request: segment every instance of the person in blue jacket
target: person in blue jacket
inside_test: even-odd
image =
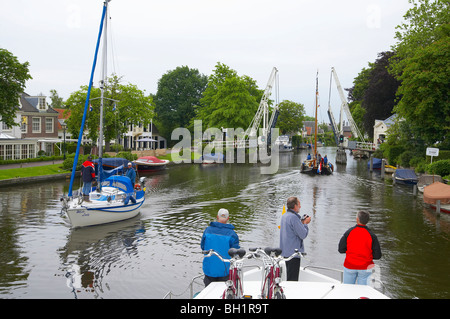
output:
[[[128,169],[126,175],[131,181],[133,185],[134,188],[134,186],[136,177],[136,173],[132,166],[132,164],[130,161],[128,164]]]
[[[227,252],[231,248],[240,249],[238,236],[234,230],[234,226],[227,223],[229,219],[229,213],[227,209],[221,208],[218,212],[216,221],[211,222],[204,232],[201,241],[201,250],[206,251],[212,249],[222,256],[225,259],[231,259]],[[211,282],[228,280],[230,264],[222,262],[217,256],[213,255],[212,256],[203,258],[203,271],[205,275],[204,282],[206,288]]]

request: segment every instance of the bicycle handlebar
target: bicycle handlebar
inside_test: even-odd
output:
[[[230,255],[231,259],[226,259],[224,258],[218,253],[212,249],[201,252],[206,256],[203,257],[209,257],[213,255],[217,256],[220,259],[224,262],[231,262],[231,260],[243,259],[244,257],[251,258],[254,254],[250,254],[246,255],[246,253],[245,249],[239,248],[241,249],[231,248],[228,251],[228,255]]]
[[[267,257],[275,259],[283,259],[286,261],[288,261],[298,256],[299,257],[303,257],[307,254],[305,253],[299,252],[296,248],[295,251],[291,256],[287,257],[280,256],[282,251],[281,248],[275,248],[267,247],[263,249],[259,248],[252,248],[248,249],[252,252],[257,253],[263,253]]]

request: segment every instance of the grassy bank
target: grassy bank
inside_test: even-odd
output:
[[[0,180],[16,178],[30,177],[59,174],[70,173],[70,171],[65,170],[61,168],[61,164],[54,164],[50,165],[38,166],[32,167],[28,167],[8,169],[0,169]]]

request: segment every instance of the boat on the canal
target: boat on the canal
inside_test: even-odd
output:
[[[430,205],[435,210],[438,204],[437,201],[440,201],[440,212],[450,213],[450,185],[445,184],[440,182],[435,182],[430,185],[424,187],[423,192],[423,198],[424,202]]]
[[[100,114],[99,145],[103,145],[103,109],[104,91],[106,84],[106,48],[108,13],[108,6],[109,0],[104,2],[100,27],[89,85],[85,104],[83,117],[78,140],[76,153],[69,187],[68,196],[63,196],[62,200],[63,204],[62,211],[67,213],[73,228],[80,227],[90,226],[115,222],[132,218],[138,215],[141,207],[145,200],[145,188],[143,184],[144,180],[143,178],[136,184],[127,177],[118,175],[106,177],[110,173],[116,173],[113,171],[105,171],[103,168],[102,147],[99,147],[98,172],[97,176],[98,185],[92,188],[86,200],[79,190],[75,196],[73,193],[73,189],[76,167],[78,160],[85,121],[89,107],[89,102],[96,62],[101,38],[104,37],[102,78],[100,82],[101,95],[100,102]]]
[[[202,164],[209,164],[224,163],[225,161],[225,156],[221,153],[212,153],[210,154],[206,154],[202,155],[201,160],[202,160]]]
[[[279,150],[279,152],[289,152],[293,151],[292,143],[290,141],[289,136],[285,135],[282,135],[277,138],[275,142],[275,146],[278,146]]]
[[[299,281],[286,281],[286,269],[282,261],[282,280],[280,284],[283,289],[286,299],[390,299],[388,296],[369,285],[344,284],[340,281],[312,270],[313,266],[300,266]],[[246,296],[251,296],[252,299],[261,299],[261,285],[265,267],[259,266],[257,268],[246,271],[243,275],[243,291]],[[212,282],[193,298],[198,299],[221,299],[224,291],[227,287],[225,282]]]
[[[396,169],[393,175],[393,176],[395,183],[405,184],[408,185],[412,185],[417,184],[418,180],[418,178],[413,169]]]
[[[166,168],[167,164],[171,161],[167,160],[160,159],[154,156],[143,156],[132,162],[136,165],[138,171],[141,172],[148,172],[161,170]]]
[[[319,159],[317,150],[318,144],[317,138],[318,126],[317,122],[318,110],[318,73],[316,79],[316,88],[315,111],[315,129],[314,134],[315,138],[314,142],[314,146],[311,146],[312,150],[312,158],[304,160],[301,164],[300,171],[301,173],[308,174],[313,176],[316,175],[329,175],[333,173],[333,165],[329,162],[324,163],[323,158]]]

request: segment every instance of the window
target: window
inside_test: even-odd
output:
[[[45,122],[46,127],[45,128],[45,132],[48,133],[53,133],[54,131],[54,119],[52,118],[47,117]]]
[[[2,122],[2,130],[5,131],[11,131],[12,129],[11,127],[6,124],[7,123]]]
[[[4,160],[5,151],[5,147],[4,145],[0,145],[0,160]]]
[[[5,154],[5,160],[11,160],[12,158],[12,145],[5,145],[6,149]]]
[[[35,145],[33,144],[28,144],[28,158],[34,158],[35,156]]]
[[[21,159],[25,159],[27,158],[28,150],[28,145],[26,144],[22,144],[21,147],[22,150],[21,155]]]
[[[39,117],[33,117],[32,120],[32,133],[41,133],[41,118]]]
[[[22,159],[21,158],[21,145],[19,144],[15,144],[14,147],[14,152],[13,156],[14,160]]]
[[[27,131],[28,117],[26,116],[22,116],[21,127],[21,132],[23,133],[27,133]]]
[[[45,97],[39,97],[39,110],[45,110],[46,108]]]

